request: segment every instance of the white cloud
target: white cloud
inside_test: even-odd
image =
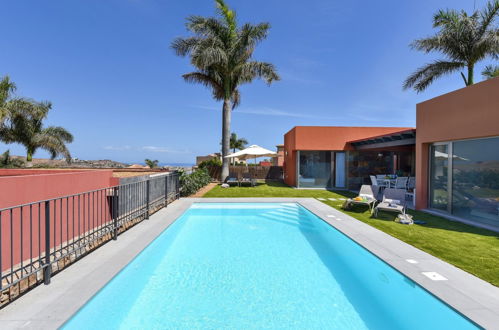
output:
[[[144,146],[140,149],[151,152],[164,153],[190,153],[190,151],[186,150],[177,150],[166,147],[156,146]]]
[[[330,119],[334,120],[337,119],[341,119],[341,117],[331,117],[318,115],[307,113],[286,111],[278,109],[266,107],[259,108],[236,108],[233,113],[238,114],[238,113],[258,115],[271,116],[278,116],[289,117],[302,118],[325,119]],[[213,107],[207,106],[192,106],[190,107],[205,110],[211,110],[220,111],[221,109]]]
[[[103,149],[108,150],[121,151],[126,150],[130,150],[131,148],[131,146],[126,145],[124,146],[104,146]]]

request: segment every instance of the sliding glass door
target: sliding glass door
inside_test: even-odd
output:
[[[346,188],[346,156],[345,152],[324,151],[299,151],[298,164],[298,187],[303,188]]]
[[[429,203],[431,208],[444,211],[464,219],[499,228],[499,137],[456,141],[451,142],[434,144],[430,149]]]
[[[302,188],[326,188],[331,186],[331,151],[299,151],[298,182],[298,186]]]
[[[449,158],[450,147],[448,143],[444,144],[436,144],[431,146],[430,151],[430,208],[446,211],[449,211]]]

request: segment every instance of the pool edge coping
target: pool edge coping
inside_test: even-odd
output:
[[[329,206],[314,198],[183,198],[156,213],[142,223],[121,235],[117,241],[109,242],[56,276],[52,280],[52,284],[39,286],[0,310],[0,327],[15,329],[51,329],[60,327],[89,300],[124,268],[193,204],[214,202],[231,203],[237,202],[298,203],[386,263],[431,293],[463,315],[485,328],[492,329],[499,327],[499,288],[398,239]],[[422,271],[436,271],[447,278],[447,281],[433,281],[422,275]],[[407,262],[408,257],[417,260],[418,264],[411,264]]]

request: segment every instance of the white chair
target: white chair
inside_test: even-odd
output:
[[[382,202],[377,205],[374,209],[374,217],[377,217],[379,210],[383,211],[400,213],[401,214],[405,214],[405,208],[406,204],[405,199],[405,189],[398,189],[386,188],[383,193],[383,198]]]
[[[409,177],[407,185],[407,189],[409,190],[413,190],[415,187],[415,177]]]
[[[382,187],[382,188],[387,187],[385,176],[386,175],[379,175],[373,176],[375,175],[370,175],[371,179],[371,181],[372,185],[376,185]]]
[[[415,177],[409,177],[407,185],[407,188],[406,197],[410,197],[411,201],[412,199],[413,207],[415,207]]]
[[[407,188],[408,181],[408,177],[397,177],[395,181],[394,186],[390,188],[400,189],[402,189],[406,190]]]
[[[363,205],[367,205],[371,213],[377,201],[377,197],[379,193],[379,186],[375,185],[362,185],[360,189],[359,194],[356,198],[351,198],[347,199],[343,206],[344,209],[350,209],[352,205],[358,204]]]

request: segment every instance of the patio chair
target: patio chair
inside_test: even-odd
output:
[[[379,211],[395,212],[398,213],[405,214],[406,206],[405,196],[406,192],[405,189],[386,188],[383,193],[383,198],[381,202],[374,208],[374,216],[377,217]]]
[[[256,185],[256,181],[253,177],[252,179],[251,173],[246,172],[248,173],[242,173],[242,178],[240,179],[240,183],[241,185],[247,183],[249,183],[251,187],[254,187]]]
[[[415,188],[415,177],[409,177],[408,179],[407,186],[407,190],[411,191],[412,190]]]
[[[385,179],[379,179],[379,175],[375,176],[374,175],[370,175],[371,184],[374,186],[378,186],[382,188],[386,187]],[[384,178],[384,176],[382,177]]]
[[[390,179],[389,181],[386,177],[386,174],[377,174],[376,177],[376,181],[378,182],[378,186],[383,187],[390,188]]]
[[[240,186],[240,181],[237,174],[233,172],[229,172],[229,176],[226,178],[225,183],[229,184],[229,187],[232,184]]]
[[[354,198],[347,199],[343,207],[345,209],[350,209],[352,205],[367,205],[371,213],[377,201],[377,197],[380,187],[376,185],[370,186],[372,185],[362,185],[359,192],[358,196]]]
[[[407,190],[408,177],[397,177],[393,186],[389,188],[402,189]]]
[[[415,205],[415,177],[409,177],[407,185],[406,197],[409,197],[411,200],[413,204],[414,207]]]

